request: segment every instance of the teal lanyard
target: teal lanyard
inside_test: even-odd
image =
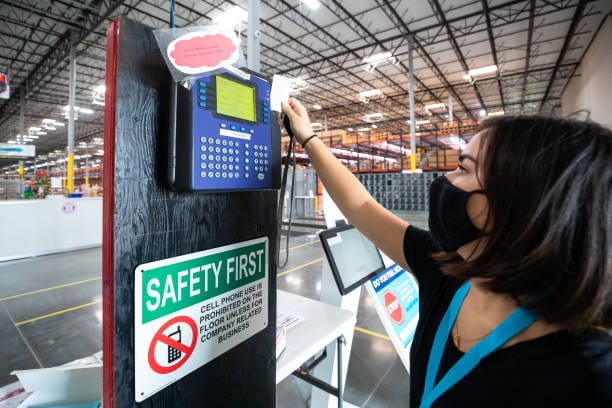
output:
[[[488,335],[473,347],[455,363],[434,387],[434,383],[445,345],[462,303],[467,294],[470,287],[470,281],[466,281],[455,294],[437,329],[427,367],[424,390],[420,407],[429,408],[440,396],[464,377],[485,357],[497,349],[515,335],[530,325],[537,319],[536,315],[524,309],[519,307]]]

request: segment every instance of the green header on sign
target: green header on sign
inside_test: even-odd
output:
[[[265,277],[267,264],[266,241],[250,245],[179,262],[143,271],[137,269],[136,273],[142,273],[142,324],[146,323],[248,284]]]

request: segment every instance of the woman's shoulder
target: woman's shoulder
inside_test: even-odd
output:
[[[527,342],[517,349],[522,349],[526,358],[526,364],[532,371],[533,375],[550,380],[551,387],[566,384],[569,388],[564,391],[572,394],[571,389],[582,395],[589,394],[594,401],[612,401],[612,339],[612,335],[609,331],[594,329],[585,329],[583,330],[561,330]]]

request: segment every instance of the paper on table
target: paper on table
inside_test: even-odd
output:
[[[281,112],[281,101],[285,102],[288,100],[290,88],[290,82],[289,78],[274,74],[272,82],[272,85],[270,98],[271,110]]]

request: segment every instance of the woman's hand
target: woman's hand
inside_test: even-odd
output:
[[[314,133],[306,110],[302,103],[300,103],[296,98],[289,98],[287,103],[281,101],[281,106],[284,113],[289,118],[292,129],[297,142],[301,144]]]

